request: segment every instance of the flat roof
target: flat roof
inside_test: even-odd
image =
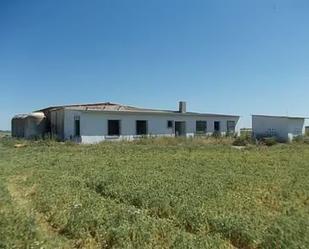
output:
[[[288,116],[272,115],[264,115],[256,114],[252,114],[252,118],[254,116],[262,117],[277,118],[281,118],[296,119],[306,119],[309,117],[304,117]]]
[[[217,114],[205,113],[190,112],[180,113],[179,111],[167,110],[152,109],[148,108],[142,108],[125,105],[115,103],[107,102],[102,102],[104,103],[81,104],[66,105],[56,106],[51,106],[43,109],[37,110],[42,112],[47,111],[49,111],[61,109],[71,110],[84,111],[98,111],[102,112],[121,113],[133,113],[156,114],[172,114],[191,115],[206,116],[229,117],[233,117],[237,118],[241,117],[237,115]]]

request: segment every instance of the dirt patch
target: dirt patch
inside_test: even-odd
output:
[[[244,146],[232,146],[232,148],[240,150],[246,149],[248,147]]]
[[[28,146],[25,144],[16,144],[15,143],[14,148],[22,148]]]

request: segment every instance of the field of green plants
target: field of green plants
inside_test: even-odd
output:
[[[309,248],[309,144],[279,144],[271,147],[261,146],[250,146],[240,149],[233,148],[230,141],[211,142],[201,139],[192,140],[178,139],[147,139],[135,142],[104,143],[96,145],[80,145],[47,141],[17,141],[7,137],[0,139],[0,248],[247,248]],[[26,146],[16,146],[17,142]]]

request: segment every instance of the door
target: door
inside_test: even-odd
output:
[[[175,136],[186,136],[186,125],[185,121],[175,121]]]
[[[219,133],[221,129],[220,124],[220,122],[219,121],[215,121],[214,124],[214,131],[217,133]]]

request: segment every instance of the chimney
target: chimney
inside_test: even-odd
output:
[[[179,104],[179,112],[182,113],[186,113],[186,102],[184,101],[180,101]]]

